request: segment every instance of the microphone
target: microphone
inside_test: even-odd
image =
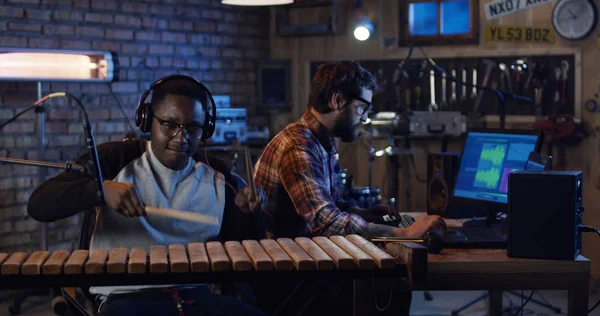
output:
[[[96,187],[96,197],[98,205],[102,205],[105,204],[104,188],[103,183],[103,178],[101,173],[99,159],[97,151],[96,144],[91,125],[88,115],[84,108],[82,104],[77,100],[77,102],[80,106],[84,115],[83,116],[83,124],[89,156],[88,164],[89,168],[88,172],[91,174],[94,179]]]
[[[36,106],[49,99],[55,97],[64,96],[73,100],[80,108],[83,113],[83,126],[89,155],[87,172],[94,178],[96,191],[96,201],[98,206],[105,204],[104,187],[103,182],[96,145],[88,114],[80,100],[73,95],[67,92],[58,92],[56,93],[52,93],[37,101],[34,105]]]
[[[413,238],[391,237],[377,237],[371,238],[372,242],[388,243],[393,242],[412,242],[420,244],[424,246],[428,247],[428,252],[434,254],[440,253],[443,249],[443,241],[440,235],[436,233],[432,232],[428,232],[421,238]]]
[[[34,103],[34,105],[26,109],[0,125],[0,129],[12,122],[28,111],[36,108],[48,99],[56,97],[67,97],[73,100],[81,109],[83,113],[83,124],[89,156],[88,167],[82,166],[71,162],[67,162],[63,164],[59,163],[26,160],[0,157],[0,161],[5,162],[37,166],[57,168],[65,169],[67,171],[89,172],[95,180],[97,205],[103,205],[105,201],[103,182],[96,145],[89,117],[81,101],[71,94],[67,92],[56,92],[45,96]]]

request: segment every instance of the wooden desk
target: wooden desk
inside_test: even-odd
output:
[[[591,263],[587,258],[581,256],[575,261],[563,261],[508,258],[505,250],[487,250],[471,249],[467,250],[445,249],[442,253],[428,256],[428,266],[427,281],[423,284],[413,284],[413,290],[486,290],[490,291],[489,315],[502,315],[502,291],[511,290],[568,290],[568,315],[587,315],[589,295],[589,286]]]
[[[526,259],[509,258],[506,254],[506,250],[472,249],[445,249],[439,254],[428,254],[427,279],[424,284],[413,284],[412,290],[490,290],[489,316],[502,315],[502,291],[511,290],[568,290],[568,315],[587,315],[591,264],[590,260],[582,256],[573,261]],[[447,220],[448,226],[460,226],[463,221]],[[423,213],[409,213],[415,217],[420,217]]]

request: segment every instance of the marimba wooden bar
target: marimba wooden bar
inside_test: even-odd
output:
[[[235,282],[288,278],[299,279],[322,279],[343,278],[347,279],[379,277],[404,277],[424,279],[426,270],[422,268],[414,269],[408,265],[414,262],[421,265],[427,262],[427,249],[418,245],[397,243],[385,245],[385,250],[358,235],[338,236],[309,238],[257,240],[197,243],[152,246],[148,249],[135,248],[131,249],[122,248],[66,251],[58,250],[51,253],[45,251],[6,253],[0,253],[0,288],[72,287],[134,285],[185,284]]]

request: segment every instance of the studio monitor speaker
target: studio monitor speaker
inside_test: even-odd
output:
[[[460,153],[429,153],[427,156],[427,188],[426,192],[427,210],[427,214],[434,215],[438,215],[449,218],[456,216],[452,211],[451,199],[457,174],[459,162]]]
[[[581,250],[581,234],[578,226],[582,224],[583,211],[582,196],[582,171],[524,171],[520,170],[509,173],[508,210],[507,253],[509,257],[560,260],[574,260],[579,254]]]

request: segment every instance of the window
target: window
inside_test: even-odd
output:
[[[438,31],[437,25],[438,21],[437,2],[423,2],[421,3],[409,3],[409,30],[410,35],[414,36],[433,35],[437,35]]]
[[[468,0],[458,0],[454,1],[445,1],[441,2],[440,34],[444,35],[449,35],[466,34],[470,33],[470,9]]]
[[[412,45],[420,45],[471,44],[478,43],[479,37],[479,0],[399,0],[399,6],[400,34],[399,43],[401,46]]]

